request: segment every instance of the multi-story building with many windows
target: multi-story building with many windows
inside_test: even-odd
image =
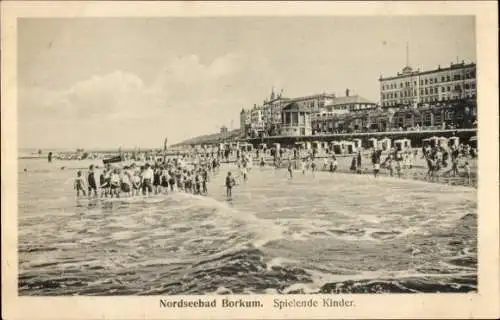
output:
[[[426,71],[414,70],[408,66],[395,76],[385,77],[380,77],[381,106],[384,108],[414,105],[431,104],[442,102],[471,98],[475,99],[476,95],[476,63],[465,64],[463,60],[461,63],[452,63],[448,66],[443,68],[439,65],[437,69]]]

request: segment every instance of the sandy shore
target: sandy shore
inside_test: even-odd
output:
[[[453,185],[459,185],[473,187],[477,187],[477,159],[467,159],[468,162],[471,169],[471,176],[470,183],[465,175],[464,171],[461,167],[465,161],[464,157],[459,160],[459,175],[454,177],[446,173],[452,167],[444,168],[439,171],[437,176],[432,178],[426,177],[427,173],[427,165],[425,160],[420,155],[414,158],[414,163],[411,169],[407,168],[402,170],[401,177],[398,177],[394,169],[394,179],[407,179]],[[337,172],[357,174],[350,170],[351,163],[353,155],[343,156],[337,156],[337,164],[338,162]],[[371,162],[371,158],[369,154],[363,154],[361,168],[362,166],[362,174],[373,174],[373,167]],[[324,159],[330,160],[331,156],[321,156],[315,161],[319,171],[328,171],[330,168],[324,168]],[[390,171],[382,167],[379,174],[381,176],[390,176]],[[266,165],[272,165],[272,158],[269,156],[265,156]],[[285,168],[288,162],[286,160],[282,162],[281,168]],[[296,170],[300,169],[300,163],[297,162]],[[257,161],[254,161],[254,166],[258,166]],[[384,155],[381,159],[385,159]]]

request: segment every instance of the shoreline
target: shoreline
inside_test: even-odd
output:
[[[445,171],[439,172],[442,173],[433,180],[424,177],[427,171],[426,167],[415,163],[411,169],[404,169],[400,178],[396,173],[391,177],[388,169],[381,168],[378,177],[405,180],[409,180],[430,183],[434,183],[451,186],[462,186],[477,189],[477,184],[478,178],[477,171],[477,167],[473,167],[471,174],[471,184],[468,184],[467,178],[460,175],[456,177],[446,177],[442,175]],[[373,176],[373,172],[370,165],[362,165],[362,169],[361,173],[357,173],[350,170],[350,163],[352,156],[346,156],[342,157],[337,157],[338,163],[337,170],[332,175],[338,173],[356,175],[369,175]],[[53,169],[58,171],[63,170],[87,170],[92,161],[86,160],[64,160],[58,163],[53,163],[53,165],[57,165],[61,163],[71,163],[75,161],[86,161],[85,166],[83,163],[76,166],[64,166],[64,169],[58,166]],[[221,169],[227,166],[231,166],[237,169],[235,161],[221,161],[222,166]],[[329,168],[324,169],[322,164],[318,164],[317,173],[329,174]],[[266,164],[264,168],[275,168],[272,164],[272,159],[265,159]],[[283,160],[278,170],[286,170],[287,160]],[[50,169],[45,168],[32,171],[28,169],[28,173],[45,172]],[[258,160],[254,159],[254,163],[251,170],[255,170],[259,169]],[[301,174],[300,164],[293,168],[295,173]],[[311,169],[307,170],[306,175],[311,175]],[[18,174],[26,174],[25,172],[19,171]],[[321,159],[329,159],[329,157],[324,157]],[[24,159],[27,160],[37,160],[35,159]],[[104,165],[99,165],[100,169]],[[101,161],[93,161],[94,163]]]

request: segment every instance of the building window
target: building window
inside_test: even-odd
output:
[[[400,86],[400,88],[403,88],[403,83],[401,81]]]
[[[423,122],[424,126],[431,126],[432,124],[432,118],[431,113],[426,113],[424,116]]]
[[[420,89],[420,93],[422,96],[424,92],[423,89]]]
[[[428,79],[425,79],[425,85],[429,84],[428,83]]]
[[[470,86],[467,82],[465,85],[465,89],[470,89]]]
[[[420,80],[420,85],[423,85],[423,80]]]
[[[448,83],[450,80],[450,75],[446,75],[448,76],[446,78]]]
[[[443,75],[441,78],[441,82],[445,82],[445,78]]]
[[[434,92],[433,88],[430,88],[429,90],[430,94],[433,94]]]
[[[472,89],[476,89],[476,84],[474,83],[472,83],[471,86]]]
[[[428,92],[428,89],[426,87],[425,89],[425,93],[427,96]]]
[[[450,92],[451,90],[450,86],[447,86],[447,91]]]
[[[441,117],[441,113],[439,112],[435,114],[434,121],[435,124],[440,124],[442,122]]]

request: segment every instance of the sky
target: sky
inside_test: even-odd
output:
[[[18,19],[18,147],[23,148],[106,148],[161,147],[166,136],[171,144],[199,135],[217,132],[222,124],[235,129],[239,127],[239,111],[260,103],[268,97],[273,87],[284,90],[284,97],[294,97],[325,92],[343,96],[346,89],[375,102],[379,101],[379,77],[397,74],[406,63],[406,44],[409,43],[409,60],[412,67],[427,70],[457,61],[476,62],[475,22],[472,16],[413,16],[339,17],[320,17],[212,17],[140,18],[26,18]]]

